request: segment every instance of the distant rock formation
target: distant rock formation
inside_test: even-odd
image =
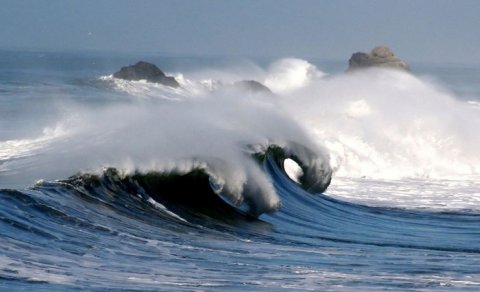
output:
[[[259,93],[264,94],[273,94],[273,93],[268,87],[257,81],[253,80],[243,80],[241,81],[236,82],[231,86],[234,88],[250,94],[255,94]]]
[[[113,77],[121,79],[137,81],[135,80],[145,80],[149,82],[159,83],[168,86],[176,88],[180,86],[174,77],[167,76],[155,65],[144,61],[140,61],[134,65],[123,67],[117,72],[113,73]]]
[[[407,63],[397,58],[389,48],[384,46],[378,46],[373,49],[369,54],[361,52],[354,53],[349,60],[349,66],[348,71],[364,68],[375,67],[382,67],[393,68],[408,71],[409,67]]]

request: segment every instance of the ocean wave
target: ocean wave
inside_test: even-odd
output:
[[[284,114],[294,118],[302,126],[321,144],[329,149],[332,165],[336,170],[336,175],[345,176],[396,179],[409,177],[414,178],[459,178],[480,173],[478,156],[476,150],[480,144],[480,138],[475,130],[480,123],[476,109],[476,101],[466,103],[450,91],[427,76],[417,77],[411,73],[396,70],[382,69],[371,69],[334,75],[327,75],[305,60],[289,58],[276,61],[265,69],[251,65],[239,70],[234,66],[213,72],[206,70],[201,71],[203,75],[196,73],[176,74],[186,92],[175,95],[179,100],[194,96],[203,97],[217,93],[220,88],[235,78],[239,79],[253,77],[268,86],[277,96],[273,97],[254,96],[260,102],[282,108]],[[150,96],[150,90],[134,85],[139,96]],[[234,95],[244,98],[245,93],[238,92]],[[147,85],[168,90],[162,86]],[[221,71],[227,77],[221,79]],[[164,93],[157,93],[152,95],[163,96]],[[187,75],[195,78],[190,80]]]
[[[336,177],[396,180],[409,178],[432,179],[467,179],[480,174],[478,151],[480,140],[477,130],[480,120],[474,102],[467,103],[455,98],[454,94],[423,77],[419,78],[410,73],[384,69],[370,69],[328,76],[306,60],[288,58],[279,60],[264,69],[251,63],[238,69],[236,65],[221,69],[169,74],[176,77],[181,86],[176,88],[140,81],[126,81],[107,76],[100,77],[100,81],[106,84],[105,94],[109,96],[108,102],[101,105],[70,102],[60,107],[67,110],[66,118],[57,122],[61,126],[63,134],[55,138],[46,135],[29,139],[9,140],[0,144],[2,185],[27,186],[37,179],[61,179],[79,171],[97,172],[107,166],[130,171],[164,171],[183,163],[191,170],[194,165],[193,161],[222,161],[225,166],[211,172],[225,173],[233,194],[232,201],[239,201],[243,184],[248,180],[261,179],[258,185],[268,185],[268,178],[249,157],[252,145],[272,146],[296,143],[315,150],[321,159],[329,162]],[[276,95],[251,95],[241,91],[221,90],[224,85],[253,77],[271,87]],[[115,101],[116,94],[130,94],[130,101]],[[275,209],[276,203],[269,202],[264,210]]]
[[[24,190],[0,190],[0,224],[3,235],[0,240],[5,251],[0,258],[0,280],[35,288],[42,284],[61,289],[70,289],[87,286],[97,289],[138,289],[138,284],[144,289],[197,289],[201,287],[228,287],[235,285],[258,287],[258,282],[245,282],[245,278],[252,274],[259,275],[263,287],[275,289],[279,282],[267,280],[272,276],[262,274],[274,256],[282,267],[275,267],[275,274],[289,279],[288,287],[298,289],[317,287],[325,284],[323,280],[312,284],[310,279],[319,275],[315,269],[344,270],[344,261],[371,268],[380,263],[382,272],[386,261],[396,260],[394,273],[379,273],[373,281],[385,281],[394,287],[418,282],[418,274],[412,275],[412,258],[420,262],[417,267],[423,271],[438,272],[438,265],[446,265],[456,258],[455,267],[461,266],[467,275],[474,272],[480,251],[477,245],[479,212],[415,210],[388,206],[374,207],[338,199],[322,194],[312,195],[288,177],[277,158],[288,156],[274,147],[269,155],[258,155],[262,159],[262,168],[269,176],[282,202],[281,211],[255,218],[217,194],[206,171],[198,169],[183,173],[128,173],[111,168],[99,173],[85,173],[57,181],[44,181]],[[463,274],[455,274],[443,281],[432,279],[426,273],[418,285],[439,286],[448,281],[450,287],[469,288],[477,286],[477,280],[459,281]],[[362,279],[362,285],[370,285],[369,280],[356,272],[352,281],[350,273],[337,273],[328,276],[330,282],[359,287],[358,279]],[[195,276],[199,269],[199,264],[202,270],[201,278],[184,279],[186,274]],[[106,265],[105,260],[116,263]],[[229,265],[236,269],[223,269]]]
[[[305,60],[288,58],[261,67],[252,63],[170,74],[179,80],[181,88],[175,89],[139,81],[117,80],[107,76],[78,82],[61,79],[49,83],[48,92],[31,83],[27,98],[16,99],[13,91],[5,99],[9,116],[0,118],[7,122],[8,140],[0,143],[0,287],[29,290],[152,290],[179,291],[217,288],[221,289],[276,290],[280,287],[295,290],[330,289],[352,290],[385,289],[439,289],[462,290],[478,288],[480,206],[478,110],[475,104],[422,77],[391,70],[369,70],[327,75]],[[230,90],[229,86],[240,80],[255,80],[268,85],[274,94],[251,94],[241,88]],[[70,60],[63,59],[57,68],[68,68],[68,76],[77,75]],[[65,75],[64,69],[56,70],[39,79]]]
[[[336,175],[347,177],[361,177],[395,179],[409,177],[414,178],[459,178],[480,173],[480,163],[477,149],[480,145],[480,137],[476,130],[480,124],[480,119],[476,110],[450,92],[409,73],[384,69],[371,69],[317,79],[291,94],[286,94],[280,101],[296,120],[307,128],[330,152],[331,164],[336,170]]]

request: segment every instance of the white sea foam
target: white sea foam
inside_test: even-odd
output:
[[[471,211],[476,212],[480,211],[480,176],[469,176],[457,180],[451,179],[440,179],[406,178],[393,180],[358,178],[336,177],[332,183],[328,190],[328,194],[339,199],[372,206],[393,207],[399,208],[439,210],[445,211],[460,210]]]
[[[269,69],[264,79],[264,83],[275,93],[288,93],[308,85],[313,80],[321,77],[325,75],[324,73],[320,71],[313,65],[304,60],[292,58],[288,58],[286,59],[282,59],[272,64]]]
[[[269,180],[248,157],[249,145],[287,144],[291,140],[315,149],[327,148],[330,154],[330,163],[336,169],[335,177],[397,180],[422,178],[467,180],[480,174],[480,119],[477,102],[466,103],[456,98],[454,94],[424,78],[420,78],[410,73],[385,69],[374,69],[335,75],[327,75],[305,60],[289,58],[277,61],[265,69],[250,63],[244,66],[173,74],[183,87],[177,89],[141,81],[125,81],[106,76],[102,80],[113,84],[114,90],[132,96],[132,103],[113,103],[96,109],[83,105],[68,105],[75,117],[61,122],[63,134],[54,139],[47,132],[44,137],[22,140],[0,142],[0,167],[5,171],[20,172],[29,182],[42,178],[64,178],[81,170],[100,169],[104,166],[114,166],[127,170],[187,171],[196,167],[203,167],[230,193],[232,201],[239,202],[245,199],[243,191],[249,179],[252,189],[261,190],[265,195],[248,198],[266,210],[278,208],[279,200]],[[242,93],[218,90],[224,84],[251,79],[262,81],[275,92],[274,96],[250,96]],[[14,157],[30,157],[31,161],[28,168],[15,167]]]
[[[202,168],[211,175],[233,202],[241,203],[245,201],[255,207],[255,212],[275,211],[279,206],[279,199],[269,179],[250,156],[251,145],[268,145],[272,144],[285,145],[292,139],[314,150],[317,146],[308,137],[301,128],[282,111],[276,109],[272,103],[250,97],[210,93],[193,99],[184,99],[180,102],[133,101],[129,103],[114,103],[105,107],[97,107],[69,104],[70,110],[76,114],[67,121],[63,121],[66,133],[63,139],[50,139],[36,151],[29,151],[26,147],[26,152],[30,154],[28,166],[10,161],[7,171],[20,173],[27,185],[38,179],[58,179],[65,178],[80,171],[97,171],[109,166],[131,171],[186,172],[196,168]]]
[[[385,178],[393,179],[405,177],[429,177],[440,178],[453,177],[457,178],[480,173],[480,135],[477,129],[480,127],[480,117],[475,109],[464,102],[456,100],[452,93],[441,89],[408,73],[392,70],[376,69],[318,79],[299,90],[282,98],[283,106],[315,135],[319,142],[323,142],[330,151],[332,164],[337,170],[337,176]]]
[[[0,172],[6,171],[10,162],[21,159],[27,158],[45,150],[45,148],[52,144],[55,141],[65,138],[69,135],[61,124],[57,124],[54,128],[46,127],[40,136],[30,139],[23,139],[0,141]]]
[[[145,80],[132,81],[115,78],[111,75],[100,77],[100,80],[112,84],[114,89],[120,92],[123,92],[140,99],[157,99],[161,98],[162,99],[175,101],[176,100],[182,100],[191,96],[197,95],[203,92],[201,84],[195,84],[181,78],[181,75],[178,76],[182,86],[183,87],[175,88],[156,83],[149,82]]]
[[[285,160],[284,165],[284,169],[286,173],[289,177],[291,179],[297,183],[300,183],[300,178],[303,174],[303,170],[301,168],[298,164],[298,163],[293,160],[288,158],[288,159]]]
[[[146,200],[156,208],[166,213],[176,219],[183,222],[187,222],[187,220],[186,220],[180,216],[169,210],[162,204],[156,201],[150,197]]]

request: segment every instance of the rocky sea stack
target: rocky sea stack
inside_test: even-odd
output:
[[[168,86],[176,88],[180,86],[174,77],[167,76],[155,65],[144,61],[140,61],[134,65],[122,67],[119,71],[114,73],[113,77],[121,79],[129,80],[134,81],[141,80],[145,80],[149,82],[159,83]]]
[[[409,67],[407,63],[396,57],[392,51],[388,47],[384,46],[378,46],[373,49],[369,54],[362,52],[358,52],[353,54],[349,60],[349,66],[348,71],[365,68],[374,67],[382,67],[393,68],[402,70],[409,71]]]
[[[259,94],[257,93],[264,94],[273,94],[273,93],[268,87],[257,81],[253,80],[244,80],[236,82],[231,86],[236,89],[246,92],[250,94]]]

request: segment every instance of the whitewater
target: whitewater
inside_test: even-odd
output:
[[[181,84],[178,89],[144,81],[119,80],[112,75],[119,67],[138,62],[137,56],[121,56],[1,51],[0,60],[0,239],[3,250],[0,254],[0,287],[6,289],[65,290],[85,289],[146,290],[361,290],[479,290],[480,245],[480,90],[478,86],[480,68],[473,66],[434,65],[412,66],[411,72],[382,68],[348,71],[343,63],[313,61],[290,57],[274,60],[149,57]],[[241,80],[255,80],[267,86],[272,92],[256,92],[233,85]]]

